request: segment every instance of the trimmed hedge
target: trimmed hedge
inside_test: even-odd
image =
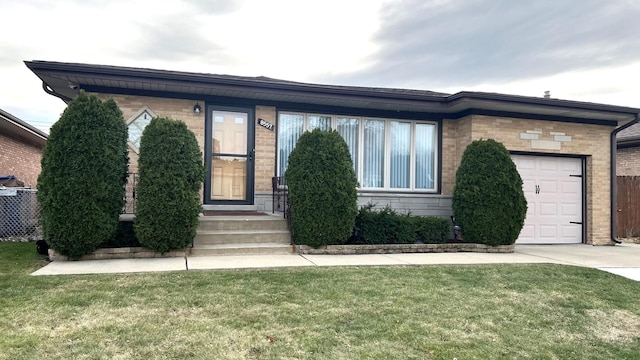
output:
[[[126,182],[128,157],[127,144],[127,128],[121,112],[113,100],[102,101],[94,95],[89,96],[83,93],[70,103],[58,121],[52,127],[41,160],[42,169],[38,179],[38,199],[40,203],[44,236],[50,247],[60,254],[75,259],[92,252],[103,242],[112,238],[118,225],[119,215],[124,203],[124,186]]]
[[[191,243],[195,236],[198,225],[198,216],[201,210],[200,190],[205,174],[202,154],[194,134],[189,130],[184,122],[165,118],[154,118],[145,129],[141,139],[139,159],[139,183],[137,187],[137,208],[134,228],[137,239],[143,246],[161,253],[165,253],[171,250],[184,248]]]
[[[445,219],[436,217],[424,217],[399,214],[388,205],[381,209],[377,210],[373,209],[374,204],[370,204],[361,207],[356,218],[356,229],[352,237],[349,242],[353,244],[402,244],[425,243],[437,244],[446,242],[448,238],[450,230],[449,221]]]
[[[352,161],[347,144],[337,131],[324,131],[316,129],[312,132],[306,132],[300,138],[290,156],[285,176],[287,182],[292,213],[292,236],[295,244],[316,247],[331,244],[341,244],[348,240],[352,232],[357,212],[357,180]]]
[[[465,242],[471,242],[489,245],[509,245],[515,243],[524,224],[527,208],[527,202],[522,187],[522,181],[517,169],[504,145],[494,140],[477,140],[468,145],[463,154],[460,166],[457,171],[453,199],[453,208],[457,224],[461,226],[462,231]]]

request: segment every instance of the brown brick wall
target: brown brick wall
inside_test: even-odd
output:
[[[459,165],[462,154],[467,145],[471,142],[471,117],[466,117],[456,120],[445,119],[442,125],[443,129],[442,142],[442,195],[452,195],[455,184],[455,174]]]
[[[452,196],[455,180],[455,174],[465,148],[472,140],[492,138],[503,143],[510,151],[523,151],[535,153],[580,155],[586,156],[587,206],[587,242],[597,244],[610,244],[609,142],[611,127],[603,126],[473,115],[454,120],[444,120],[442,124],[442,195]],[[102,99],[112,98],[117,102],[127,121],[143,107],[148,107],[157,115],[183,120],[195,134],[200,146],[204,147],[205,116],[193,114],[194,100],[169,99],[135,96],[101,94]],[[276,150],[276,131],[271,131],[255,124],[255,194],[265,194],[271,192],[271,177],[275,174]],[[255,106],[255,121],[261,118],[277,126],[276,108],[271,106]],[[529,131],[536,132],[540,141],[535,147],[532,141],[521,139],[520,134]],[[130,168],[132,172],[137,171],[137,153],[130,151],[131,163]],[[559,146],[559,150],[552,147],[536,148],[540,144]],[[558,141],[553,137],[564,133],[565,141]],[[204,109],[205,102],[201,100],[200,103]]]
[[[123,114],[124,120],[128,122],[142,109],[147,107],[157,116],[162,117],[166,117],[185,122],[188,128],[193,131],[197,140],[201,150],[204,150],[205,131],[205,115],[204,111],[197,115],[193,111],[193,107],[197,101],[189,100],[161,98],[138,96],[107,94],[96,94],[104,100],[112,99],[116,102]],[[138,154],[129,146],[129,172],[133,173],[138,172]],[[204,110],[205,106],[204,101],[200,100],[199,103]],[[203,190],[201,190],[200,198],[203,198]],[[203,162],[204,160],[204,151],[203,152]]]
[[[610,238],[610,132],[614,129],[608,126],[592,125],[495,117],[474,115],[457,120],[456,132],[458,138],[456,152],[456,159],[451,166],[457,168],[465,146],[472,140],[492,138],[503,143],[508,150],[555,154],[586,155],[586,178],[587,192],[586,196],[587,218],[587,242],[595,244],[610,244]],[[560,142],[560,150],[546,148],[544,149],[535,148],[531,140],[524,140],[520,138],[520,133],[526,133],[527,130],[538,132],[539,140],[556,143],[553,133],[563,133],[567,136],[571,137],[571,141]],[[443,163],[443,185],[454,181],[449,176],[455,176],[455,169],[446,169]],[[443,194],[450,194],[453,188],[443,187]]]
[[[198,141],[200,148],[204,150],[205,138],[205,116],[204,111],[197,115],[193,113],[194,100],[171,99],[137,96],[105,94],[98,94],[103,99],[114,99],[123,113],[124,118],[127,122],[142,109],[148,107],[156,116],[167,117],[184,121],[194,133]],[[255,184],[254,188],[256,193],[271,193],[271,179],[275,172],[275,157],[276,133],[261,126],[256,126],[257,120],[261,118],[271,123],[275,126],[277,121],[275,107],[267,106],[257,106],[255,110]],[[138,166],[138,154],[129,148],[130,165],[129,172],[137,172]],[[200,105],[205,109],[205,101],[199,100]]]
[[[160,98],[139,96],[120,95],[108,94],[98,94],[103,100],[112,99],[116,102],[123,113],[124,120],[128,122],[140,110],[147,107],[157,116],[162,117],[167,117],[185,122],[188,127],[195,135],[201,149],[204,149],[205,131],[205,116],[203,110],[199,115],[193,114],[193,107],[197,101],[189,100]],[[129,168],[129,172],[137,172],[138,168],[138,156],[136,152],[129,148],[130,163]],[[204,101],[200,100],[199,103],[204,109]]]
[[[14,137],[10,137],[4,134],[0,134],[0,176],[15,175],[19,181],[23,181],[25,186],[30,186],[34,189],[37,185],[37,178],[41,170],[41,166],[42,148]]]
[[[640,176],[640,147],[632,147],[628,148],[617,149],[616,171],[617,176]]]
[[[276,149],[276,127],[277,123],[275,107],[265,106],[256,106],[256,123],[260,118],[274,125],[273,131],[269,130],[262,126],[255,125],[255,147],[256,151],[255,158],[255,189],[256,193],[263,192],[272,192],[271,180],[275,173]]]

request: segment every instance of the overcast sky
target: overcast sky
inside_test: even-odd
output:
[[[345,85],[411,88],[450,93],[462,91],[481,91],[541,97],[549,89],[553,98],[640,107],[640,0],[545,0],[525,1],[503,0],[189,0],[138,1],[134,0],[0,0],[0,108],[45,131],[58,119],[65,106],[61,100],[45,93],[38,78],[22,64],[24,60],[60,61],[246,76],[265,76],[295,81]]]

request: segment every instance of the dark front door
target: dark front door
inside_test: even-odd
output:
[[[205,187],[205,203],[212,204],[253,204],[254,166],[254,118],[253,111],[249,109],[228,108],[209,106],[207,113],[205,134],[207,141],[206,146],[207,152],[206,156],[208,170]]]

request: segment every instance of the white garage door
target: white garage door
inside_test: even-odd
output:
[[[517,167],[523,181],[523,188],[528,204],[528,209],[525,224],[515,244],[553,244],[582,243],[582,223],[582,160],[578,158],[555,157],[547,156],[512,155],[513,160]]]

